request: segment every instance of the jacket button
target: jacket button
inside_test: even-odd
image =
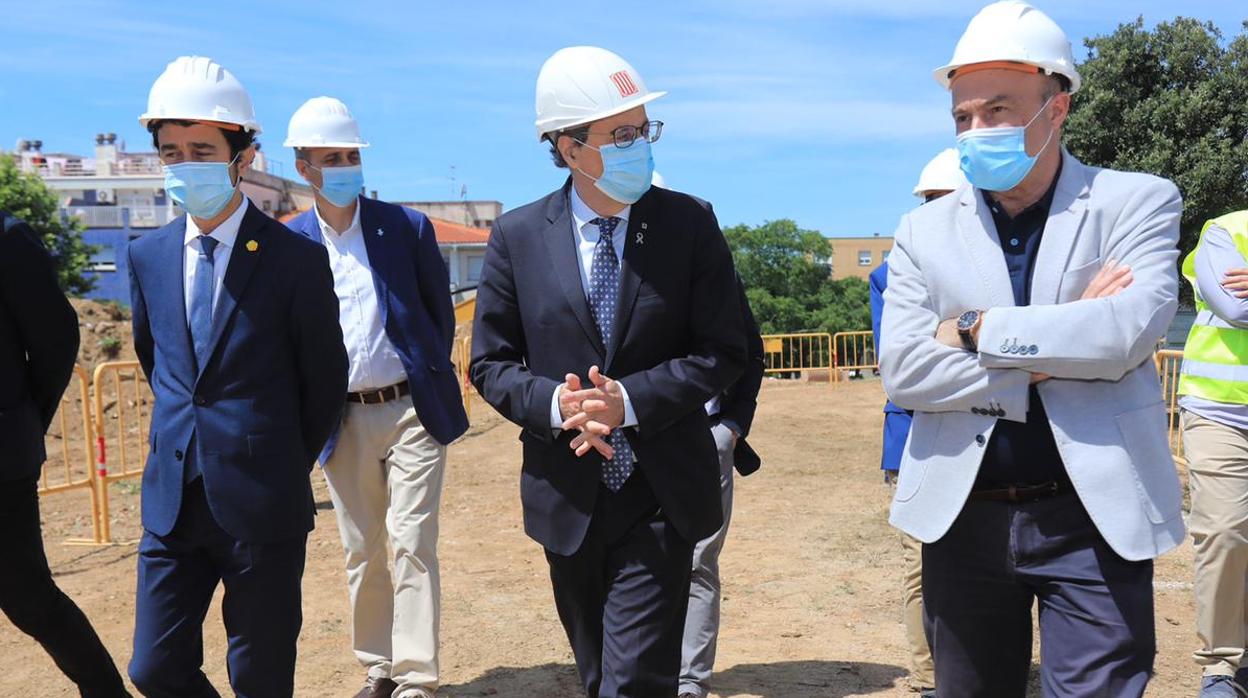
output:
[[[182,451],[180,450],[175,450],[175,460],[181,461],[183,459],[184,455]]]
[[[1002,409],[998,409],[997,411],[996,409],[994,416],[999,417],[1004,417],[1006,416],[1006,412]]]
[[[208,401],[204,396],[200,395],[196,395],[193,399],[194,404],[198,406],[203,406],[207,405]]]
[[[982,446],[987,442],[985,438],[982,434],[975,437],[977,445]]]
[[[981,415],[985,412],[980,408],[976,407],[972,407],[972,413],[976,415]]]
[[[1037,345],[1031,345],[1028,349],[1028,353],[1031,355],[1035,355],[1038,354],[1039,349]]]

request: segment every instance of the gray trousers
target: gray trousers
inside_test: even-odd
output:
[[[719,530],[696,544],[693,555],[690,595],[686,618],[682,650],[681,671],[678,694],[687,693],[702,698],[708,695],[708,681],[714,664],[720,621],[721,584],[718,560],[724,544],[731,516],[733,485],[733,440],[731,430],[717,423],[712,429],[719,454],[723,513],[723,524]]]

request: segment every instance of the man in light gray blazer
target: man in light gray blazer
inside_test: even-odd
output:
[[[1007,698],[1025,695],[1032,644],[1031,606],[1039,603],[1044,695],[1127,697],[1143,695],[1155,652],[1151,560],[1183,540],[1179,485],[1167,440],[1165,408],[1150,354],[1177,310],[1176,248],[1182,204],[1175,185],[1156,177],[1087,167],[1061,148],[1061,129],[1080,81],[1062,31],[1039,11],[1014,1],[988,6],[970,25],[951,64],[936,73],[951,90],[962,166],[972,184],[903,217],[889,262],[880,367],[886,391],[897,405],[915,411],[890,522],[923,542],[923,592],[926,630],[935,656],[938,696]]]

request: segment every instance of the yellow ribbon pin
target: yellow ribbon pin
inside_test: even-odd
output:
[[[250,252],[256,252],[259,248],[259,243],[255,240],[249,240],[246,244],[246,249]]]

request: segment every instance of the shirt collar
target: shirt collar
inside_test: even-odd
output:
[[[315,202],[313,208],[322,234],[326,236],[343,237],[352,232],[357,230],[361,230],[360,215],[360,204],[357,198],[355,209],[352,220],[347,230],[340,233],[324,220],[319,211],[319,207]]]
[[[570,188],[570,209],[577,231],[581,231],[595,219],[601,217],[579,196],[574,183]],[[621,229],[626,229],[631,208],[631,204],[612,216],[621,219]]]
[[[1005,220],[1010,221],[1031,217],[1038,217],[1042,219],[1047,219],[1051,212],[1051,208],[1064,166],[1064,158],[1059,161],[1059,166],[1049,188],[1041,199],[1031,205],[1012,218],[1008,216],[1000,205],[990,197],[986,197],[994,216],[1003,216]]]
[[[244,217],[249,205],[249,199],[244,195],[241,203],[233,214],[214,229],[209,236],[217,240],[218,244],[230,248],[234,246]],[[190,246],[202,233],[192,217],[187,214],[184,245]]]

